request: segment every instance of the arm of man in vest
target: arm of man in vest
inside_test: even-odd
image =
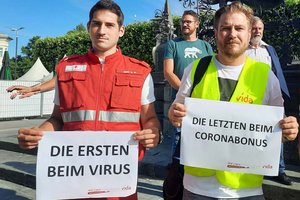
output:
[[[141,108],[141,118],[142,130],[135,133],[134,138],[134,139],[139,141],[144,147],[149,148],[155,147],[159,142],[160,138],[160,124],[155,111],[154,103],[149,103],[151,104],[142,105]]]
[[[32,149],[37,147],[38,145],[39,140],[41,140],[43,135],[43,131],[58,131],[62,129],[63,122],[61,116],[61,115],[58,104],[57,106],[56,104],[50,118],[37,127],[29,128],[23,128],[19,129],[18,134],[18,138],[19,146],[24,149]]]
[[[164,76],[165,78],[168,82],[174,89],[178,90],[181,82],[177,75],[174,72],[174,60],[172,59],[164,59]]]

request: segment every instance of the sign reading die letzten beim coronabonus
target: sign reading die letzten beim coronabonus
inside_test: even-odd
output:
[[[256,174],[269,175],[277,175],[278,171],[281,139],[281,130],[279,126],[279,122],[283,117],[283,107],[244,104],[216,101],[191,98],[186,98],[185,103],[188,115],[184,117],[182,125],[181,159],[181,163],[188,166],[229,171],[243,172]]]

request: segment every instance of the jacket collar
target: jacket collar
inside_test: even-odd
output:
[[[106,63],[115,62],[115,61],[120,59],[122,57],[122,53],[120,47],[117,47],[117,51],[114,53],[110,55],[105,57],[104,63]],[[99,63],[100,61],[99,62],[99,57],[96,55],[94,53],[92,48],[90,48],[87,54],[88,58],[94,63],[94,62]]]

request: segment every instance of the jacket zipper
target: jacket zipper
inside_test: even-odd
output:
[[[96,101],[96,113],[95,130],[99,130],[99,125],[100,121],[98,120],[99,118],[100,113],[99,104],[100,104],[99,99],[101,98],[103,91],[103,86],[102,88],[103,84],[104,70],[104,65],[106,64],[102,63],[102,65],[100,61],[99,60],[100,66],[99,80],[100,79],[98,86],[98,89],[96,91],[97,93],[96,98],[97,96]],[[101,129],[103,128],[101,127],[100,127]]]

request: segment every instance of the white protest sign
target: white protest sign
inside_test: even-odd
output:
[[[283,117],[284,109],[281,107],[256,105],[233,103],[190,98],[186,98],[185,103],[188,115],[184,117],[182,125],[181,144],[181,163],[188,166],[229,171],[243,172],[256,174],[269,175],[278,175],[281,139],[281,130],[279,126],[279,122]]]
[[[138,142],[132,139],[133,132],[97,132],[87,131],[81,132],[77,131],[67,132],[46,132],[39,144],[37,161],[36,194],[37,200],[88,198],[109,197],[124,197],[135,193],[137,185],[138,157]]]

